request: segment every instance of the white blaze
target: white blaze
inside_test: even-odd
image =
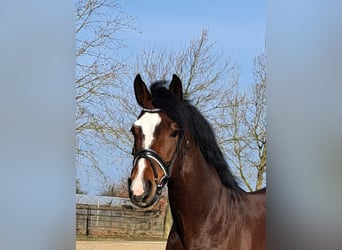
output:
[[[142,144],[143,148],[145,149],[149,149],[152,144],[154,138],[154,134],[155,128],[159,125],[161,121],[161,116],[157,113],[144,113],[134,124],[134,125],[139,127],[142,129],[142,133],[144,137]],[[144,171],[146,167],[146,161],[144,158],[140,158],[142,159],[139,159],[137,164],[138,172],[134,180],[132,181],[131,188],[133,195],[139,196],[143,194],[144,192],[143,181],[143,177]]]
[[[145,113],[133,124],[136,126],[141,127],[143,135],[144,135],[143,147],[146,149],[149,149],[151,145],[153,140],[153,136],[156,126],[158,126],[160,124],[161,120],[161,118],[159,114],[157,113]]]

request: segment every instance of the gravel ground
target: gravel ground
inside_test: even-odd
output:
[[[76,250],[121,250],[119,249],[128,250],[164,250],[166,246],[166,242],[156,241],[128,241],[118,240],[115,240],[111,241],[76,241]]]

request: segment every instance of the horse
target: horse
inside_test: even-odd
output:
[[[266,249],[266,188],[253,192],[246,192],[240,187],[236,178],[232,173],[217,143],[212,127],[196,107],[183,97],[182,84],[178,76],[174,74],[171,81],[157,81],[152,84],[149,90],[139,74],[134,79],[134,89],[136,101],[142,109],[138,119],[132,124],[131,131],[134,137],[134,144],[132,149],[133,161],[132,173],[128,179],[128,191],[131,202],[138,207],[146,208],[154,206],[158,201],[164,187],[168,184],[168,196],[173,222],[167,241],[166,249],[208,249],[257,250]]]

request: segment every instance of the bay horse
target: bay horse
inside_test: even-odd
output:
[[[174,75],[167,89],[168,81],[158,81],[152,84],[149,91],[138,73],[134,81],[135,99],[142,109],[138,118],[133,124],[131,130],[134,136],[133,157],[133,167],[128,183],[129,196],[133,204],[144,208],[154,206],[158,201],[164,186],[168,184],[168,194],[173,223],[167,242],[166,249],[220,249],[243,250],[251,249],[256,250],[266,249],[266,188],[249,193],[240,188],[236,179],[231,172],[218,145],[212,128],[199,110],[183,97],[182,84],[177,75]]]

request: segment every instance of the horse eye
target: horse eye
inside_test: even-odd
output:
[[[178,136],[179,132],[180,131],[177,130],[173,131],[170,135],[171,137],[175,137]]]

